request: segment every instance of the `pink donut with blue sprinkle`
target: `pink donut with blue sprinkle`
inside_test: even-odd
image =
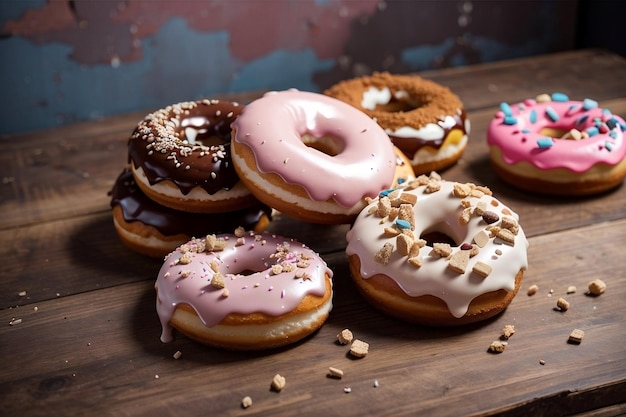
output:
[[[623,118],[600,106],[597,101],[587,98],[581,101],[573,101],[564,93],[545,94],[513,104],[503,102],[489,126],[487,134],[491,163],[495,171],[504,181],[524,190],[545,194],[566,195],[586,195],[600,193],[614,188],[621,184],[626,176],[626,147],[624,143],[626,124]]]

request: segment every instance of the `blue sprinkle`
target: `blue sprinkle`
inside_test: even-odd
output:
[[[549,118],[554,122],[558,121],[559,119],[559,117],[555,110],[552,107],[548,106],[547,106],[545,110],[546,113]]]
[[[614,139],[618,138],[617,137],[617,132],[613,130],[609,132],[609,136]]]
[[[612,151],[614,147],[612,143],[607,141],[606,143],[605,141],[605,148],[610,152]]]
[[[597,127],[593,126],[592,126],[584,130],[590,135],[588,136],[592,137],[598,134],[599,133],[599,129]]]
[[[583,108],[587,111],[598,107],[598,105],[597,101],[587,98],[585,98],[583,102]]]
[[[617,120],[615,118],[611,118],[606,121],[606,124],[609,129],[612,130],[616,128],[618,124]]]
[[[569,97],[566,94],[562,93],[556,92],[552,94],[552,100],[556,102],[565,102],[569,101]]]
[[[506,115],[504,116],[512,116],[512,110],[509,104],[505,102],[501,102],[500,107],[501,111]]]
[[[532,109],[530,113],[529,118],[530,122],[534,124],[537,120],[537,115],[536,110]]]
[[[386,189],[388,190],[384,190],[379,193],[379,196],[382,197],[386,196],[396,190],[394,189]]]
[[[539,148],[544,149],[552,147],[554,143],[553,144],[553,139],[549,137],[544,137],[537,140],[537,146],[538,144]]]
[[[405,179],[403,178],[398,178],[398,181],[397,179],[398,184],[401,184],[405,182]]]
[[[602,109],[602,114],[605,115],[611,115],[611,111],[610,110],[605,108],[606,109]]]
[[[515,117],[511,116],[505,116],[504,121],[503,119],[504,124],[509,125],[513,125],[517,124],[517,120]]]
[[[621,123],[620,126],[620,128],[622,131],[626,131],[626,124]]]
[[[411,225],[409,221],[401,219],[396,219],[396,221],[395,222],[398,227],[402,229],[410,229],[411,227]]]
[[[587,121],[587,120],[589,116],[587,115],[585,115],[581,117],[576,121],[576,124],[582,124]]]
[[[531,133],[530,132],[530,130],[525,128],[520,131],[525,134]]]

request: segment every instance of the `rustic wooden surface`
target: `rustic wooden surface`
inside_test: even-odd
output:
[[[626,59],[600,51],[586,50],[471,67],[429,72],[420,74],[452,88],[465,102],[473,128],[467,152],[457,165],[443,173],[444,178],[490,185],[496,196],[518,212],[530,242],[529,265],[521,291],[502,315],[483,323],[462,328],[434,329],[404,324],[381,315],[362,301],[350,280],[344,252],[346,226],[307,225],[278,215],[270,230],[302,240],[321,253],[335,273],[335,303],[330,318],[319,332],[294,346],[267,352],[241,353],[205,348],[179,335],[173,343],[161,344],[153,284],[161,262],[134,254],[121,245],[113,228],[107,192],[126,163],[126,139],[145,111],[34,133],[0,138],[0,351],[0,414],[9,416],[134,415],[377,415],[565,415],[581,413],[597,416],[626,414],[626,187],[588,198],[550,198],[520,192],[502,184],[488,166],[485,138],[486,126],[502,100],[512,102],[544,92],[562,91],[577,99],[591,97],[621,116],[626,116]],[[371,345],[368,357],[352,361],[334,336],[346,326]],[[504,353],[495,356],[486,352],[506,324],[514,324],[517,330]],[[596,298],[585,294],[587,283],[597,277],[609,284],[606,293]],[[276,372],[286,377],[287,387],[280,393],[270,391],[270,382]],[[566,343],[572,329],[583,329],[586,335],[580,346]],[[566,313],[554,311],[558,296],[565,296],[572,305]],[[329,365],[345,371],[343,380],[326,378]],[[239,405],[243,396],[251,396],[255,404],[245,410]],[[530,298],[526,293],[527,286],[537,283],[540,292]],[[256,95],[225,97],[245,102]],[[576,294],[564,294],[570,284],[578,287]],[[176,351],[183,352],[179,360],[172,358]]]

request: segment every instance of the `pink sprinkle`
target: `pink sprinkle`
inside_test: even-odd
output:
[[[273,290],[273,286],[270,286],[268,289],[268,291],[272,291]]]
[[[250,249],[254,249],[255,245],[253,242],[250,246]]]

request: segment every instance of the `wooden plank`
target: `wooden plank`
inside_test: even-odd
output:
[[[294,346],[270,352],[238,353],[205,348],[179,335],[171,345],[159,342],[160,327],[154,308],[155,297],[150,279],[0,311],[0,355],[6,359],[0,377],[0,406],[7,415],[39,416],[54,410],[60,415],[95,413],[99,415],[151,415],[163,413],[174,415],[241,415],[252,412],[259,415],[334,414],[340,409],[343,415],[470,415],[505,411],[515,407],[542,414],[541,409],[557,414],[576,403],[575,412],[617,404],[626,387],[626,314],[622,302],[626,295],[626,275],[617,272],[625,271],[626,219],[609,223],[530,238],[529,266],[521,292],[502,315],[481,324],[455,329],[432,329],[409,325],[383,316],[361,300],[350,280],[343,254],[328,255],[327,260],[335,272],[335,306],[328,322],[316,335]],[[370,355],[360,360],[350,360],[345,348],[334,343],[336,333],[348,326],[358,337],[371,343]],[[496,356],[485,351],[506,324],[514,324],[517,330],[504,353]],[[594,278],[603,278],[608,286],[606,293],[596,298],[584,294],[587,283]],[[275,372],[287,377],[287,387],[278,394],[268,388]],[[574,327],[586,331],[581,345],[567,344],[567,337]],[[567,297],[572,307],[566,312],[553,311],[557,296]],[[341,381],[326,378],[328,366],[340,367],[346,373]],[[238,404],[246,394],[255,400],[251,410],[242,410]],[[535,283],[541,290],[531,298],[525,294],[526,286]],[[569,284],[578,286],[576,294],[564,294]],[[184,355],[177,361],[171,356],[178,350]],[[6,325],[16,318],[23,320],[19,325]]]
[[[0,186],[0,229],[83,215],[108,209],[109,200],[106,194],[127,162],[126,140],[137,122],[145,113],[135,113],[24,135],[7,136],[0,138],[0,177],[4,181]],[[466,102],[474,129],[467,154],[464,158],[466,165],[463,174],[471,174],[467,168],[479,169],[485,164],[484,132],[493,113],[501,101],[515,101],[541,92],[559,90],[580,98],[589,96],[610,104],[610,99],[621,97],[626,89],[626,59],[594,50],[588,50],[543,57],[533,57],[510,62],[427,73],[430,77],[447,84],[454,82],[451,86]],[[223,97],[242,101],[257,96],[260,92]],[[492,84],[500,87],[491,92],[483,91]],[[475,179],[487,183],[493,178],[486,176]],[[624,116],[623,106],[612,111]],[[460,168],[456,167],[448,172],[454,177]],[[474,180],[468,175],[465,180]]]

